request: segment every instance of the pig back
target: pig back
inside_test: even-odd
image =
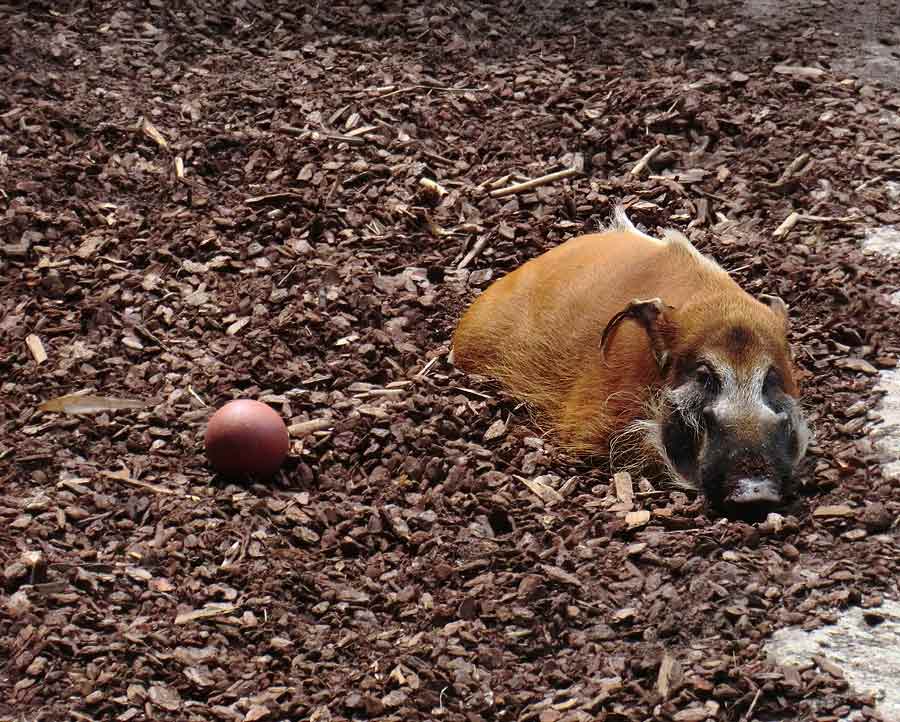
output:
[[[533,404],[558,422],[573,388],[583,384],[601,385],[601,392],[613,393],[620,387],[637,382],[628,380],[634,373],[622,375],[622,364],[616,364],[616,379],[603,372],[599,350],[599,338],[607,321],[635,297],[659,295],[661,270],[667,251],[667,243],[623,231],[613,231],[576,237],[535,258],[491,285],[463,315],[453,339],[454,362],[463,370],[494,378],[513,394]],[[626,373],[629,359],[647,358],[649,349],[641,331],[625,324],[615,342],[622,350]],[[642,379],[647,375],[643,369],[631,369]],[[598,377],[586,382],[585,377]]]

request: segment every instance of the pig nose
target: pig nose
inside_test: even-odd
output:
[[[732,489],[726,500],[730,504],[743,507],[767,507],[777,505],[783,501],[780,486],[769,479],[756,477],[739,478],[733,485]]]

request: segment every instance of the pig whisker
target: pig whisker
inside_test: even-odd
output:
[[[669,458],[662,440],[662,427],[655,419],[660,417],[663,402],[661,393],[649,393],[649,399],[644,403],[643,418],[639,418],[626,425],[623,429],[611,438],[609,447],[611,467],[617,471],[627,471],[633,474],[640,473],[648,467],[660,468],[667,482],[678,488],[695,490],[696,486],[679,474]],[[691,417],[691,428],[700,433],[696,420]]]

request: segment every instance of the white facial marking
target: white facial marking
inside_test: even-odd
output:
[[[755,367],[749,375],[739,377],[735,372],[734,368],[720,359],[712,357],[708,361],[720,379],[721,391],[716,400],[712,405],[712,409],[719,421],[726,426],[736,427],[753,425],[758,428],[767,423],[774,423],[778,415],[767,403],[763,395],[763,385],[770,365],[767,359]]]

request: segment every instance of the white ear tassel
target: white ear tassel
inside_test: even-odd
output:
[[[625,209],[623,205],[617,204],[614,209],[613,213],[612,224],[609,230],[631,233],[656,244],[664,246],[666,242],[642,232],[637,229],[628,217]]]

